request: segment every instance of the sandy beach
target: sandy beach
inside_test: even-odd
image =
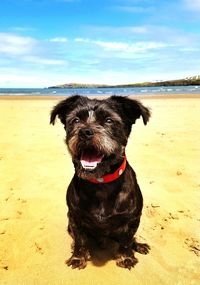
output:
[[[49,114],[53,106],[59,101],[58,97],[33,98],[0,97],[0,252],[0,284],[17,285],[94,285],[166,285],[179,285],[199,284],[200,276],[200,242],[199,231],[200,219],[199,215],[200,165],[200,96],[165,96],[139,97],[144,105],[150,107],[152,112],[152,118],[147,126],[143,125],[142,120],[138,120],[133,129],[127,148],[127,159],[136,171],[138,180],[144,197],[144,208],[141,222],[137,235],[137,240],[150,244],[151,250],[147,256],[135,254],[139,261],[137,265],[130,271],[117,267],[111,258],[111,254],[100,250],[95,252],[93,259],[84,270],[73,270],[65,265],[64,260],[71,255],[71,239],[66,230],[67,226],[67,210],[65,200],[66,189],[74,172],[70,157],[64,143],[64,130],[59,122],[54,126],[49,125]]]

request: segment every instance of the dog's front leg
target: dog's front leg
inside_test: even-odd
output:
[[[125,234],[119,238],[119,247],[118,252],[116,258],[116,262],[117,266],[118,266],[129,269],[129,270],[133,267],[134,267],[138,260],[135,258],[134,253],[132,249],[133,237],[127,234]]]
[[[68,230],[73,239],[73,244],[72,248],[73,250],[72,255],[67,261],[66,259],[66,263],[68,266],[72,266],[73,269],[77,268],[79,269],[83,269],[86,267],[87,263],[87,262],[90,258],[90,254],[88,248],[88,240],[86,235],[82,232],[81,228],[77,227],[77,226],[71,218],[69,221],[69,225]]]

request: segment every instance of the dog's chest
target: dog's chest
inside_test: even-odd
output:
[[[110,216],[114,214],[115,198],[114,200],[109,197],[108,193],[107,193],[104,191],[99,191],[101,192],[97,192],[89,202],[88,205],[89,215],[95,220],[102,223],[107,221],[110,217]]]
[[[110,192],[102,191],[98,191],[100,192],[96,192],[94,196],[90,199],[88,199],[87,203],[87,207],[84,212],[85,215],[83,215],[83,221],[89,221],[89,223],[97,225],[100,227],[108,226],[108,224],[112,224],[114,227],[115,223],[117,226],[121,220],[126,216],[129,211],[129,205],[124,206],[124,202],[122,205],[121,197],[124,196],[121,192],[112,194],[108,193]],[[127,203],[129,204],[128,201],[127,199]]]
[[[109,207],[108,206],[108,201],[107,203],[105,202],[100,202],[98,206],[96,207],[92,207],[91,210],[91,215],[94,217],[92,218],[98,222],[103,223],[104,223],[108,221],[115,213],[114,214],[114,209]]]

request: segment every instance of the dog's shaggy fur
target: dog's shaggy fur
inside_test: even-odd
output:
[[[126,97],[114,96],[104,100],[90,99],[76,95],[63,100],[54,107],[51,113],[50,123],[54,124],[57,115],[63,124],[66,131],[66,143],[74,164],[75,170],[75,174],[68,188],[67,195],[67,199],[69,223],[68,230],[73,239],[74,243],[72,256],[66,263],[73,268],[77,268],[81,269],[85,267],[90,257],[89,246],[89,238],[92,237],[100,244],[104,243],[105,239],[112,239],[118,242],[119,246],[116,262],[118,266],[130,269],[137,263],[137,259],[133,256],[135,251],[145,254],[149,251],[149,245],[136,243],[134,236],[139,226],[143,203],[142,195],[133,170],[127,161],[125,170],[122,175],[112,182],[96,184],[90,181],[101,178],[107,174],[113,173],[119,168],[123,161],[125,156],[125,149],[132,126],[138,118],[142,117],[145,126],[150,118],[150,111],[139,102]]]

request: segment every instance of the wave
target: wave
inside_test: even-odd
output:
[[[114,95],[112,94],[119,95],[146,95],[144,96],[159,94],[186,94],[190,93],[195,94],[200,94],[200,86],[165,86],[160,87],[147,87],[113,88],[80,88],[82,89],[74,88],[62,88],[64,89],[58,88],[53,89],[43,88],[0,88],[0,95],[13,95],[18,96],[16,95],[31,96],[31,95],[38,96],[44,95],[47,96],[52,96],[52,94],[56,96],[63,95],[68,95],[77,94],[90,96],[91,95],[95,95],[99,96],[106,95]]]

